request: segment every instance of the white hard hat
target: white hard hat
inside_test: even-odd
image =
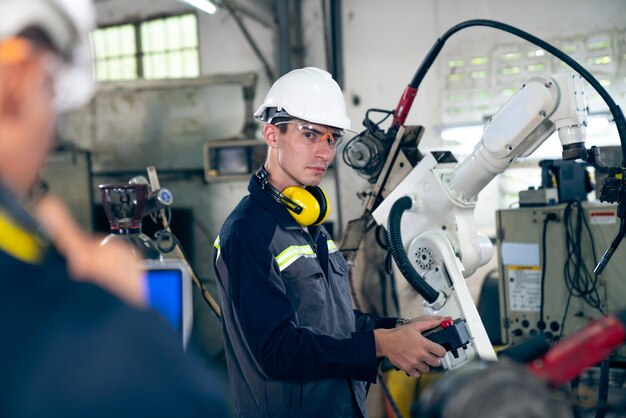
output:
[[[25,29],[32,28],[40,30],[47,36],[62,59],[63,66],[55,75],[55,106],[58,111],[70,110],[84,105],[92,96],[94,89],[91,48],[89,42],[89,35],[95,24],[95,14],[92,0],[0,0],[0,39],[15,36]]]
[[[270,123],[273,117],[286,115],[310,122],[342,129],[350,130],[350,121],[347,115],[343,93],[337,83],[327,71],[314,67],[308,67],[294,70],[284,75],[273,84],[266,96],[264,102],[254,115],[258,119]]]

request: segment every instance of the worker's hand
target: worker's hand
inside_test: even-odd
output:
[[[46,230],[59,252],[67,259],[69,272],[75,280],[93,282],[131,304],[137,306],[145,306],[145,282],[139,260],[132,252],[129,246],[121,242],[111,242],[104,246],[99,245],[101,240],[85,233],[73,219],[67,207],[57,198],[48,194],[41,199],[35,209],[38,220]]]
[[[429,371],[431,366],[436,367],[440,365],[440,359],[445,356],[446,351],[442,346],[431,341],[421,335],[422,332],[438,326],[447,317],[439,316],[427,316],[416,317],[401,327],[390,329],[376,329],[374,333],[376,346],[376,353],[378,357],[385,357],[396,367],[402,370],[410,376],[416,378]]]

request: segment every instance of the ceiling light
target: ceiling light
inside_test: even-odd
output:
[[[217,9],[216,7],[213,3],[208,0],[179,0],[181,1],[189,4],[209,14],[213,14],[215,13]]]

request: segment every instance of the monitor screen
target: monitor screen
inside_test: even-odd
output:
[[[204,146],[204,150],[205,180],[210,181],[216,180],[222,178],[233,178],[246,177],[253,172],[264,163],[267,151],[267,146],[264,142],[257,139],[250,140],[238,139],[233,140],[215,141],[208,141]]]
[[[167,322],[181,335],[184,348],[186,346],[190,336],[193,319],[192,282],[188,266],[180,260],[174,259],[164,260],[144,260],[144,268],[146,272],[147,300],[148,305],[164,317]]]
[[[211,154],[212,158],[212,166],[217,170],[220,175],[231,175],[240,174],[244,175],[250,173],[250,149],[245,147],[224,147],[222,148],[215,148]]]
[[[182,296],[182,271],[175,269],[168,270],[166,269],[161,269],[157,270],[147,270],[148,299],[150,306],[158,312],[178,331],[182,332],[182,305],[183,301]]]

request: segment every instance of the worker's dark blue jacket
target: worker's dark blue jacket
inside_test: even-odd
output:
[[[248,186],[250,194],[243,199],[227,219],[215,244],[214,256],[221,305],[226,357],[234,400],[236,417],[353,417],[366,416],[365,404],[366,382],[375,382],[377,365],[373,329],[377,327],[392,328],[395,324],[396,318],[379,318],[353,311],[349,289],[347,263],[323,227],[308,227],[308,231],[299,226],[284,207],[261,188],[253,175]]]
[[[51,246],[43,247],[31,232],[38,226],[0,186],[0,326],[3,342],[0,346],[0,417],[45,417],[49,418],[108,417],[124,418],[147,417],[230,417],[221,377],[216,373],[205,369],[204,364],[190,353],[183,353],[180,337],[155,312],[134,309],[95,285],[70,279],[65,261]]]

